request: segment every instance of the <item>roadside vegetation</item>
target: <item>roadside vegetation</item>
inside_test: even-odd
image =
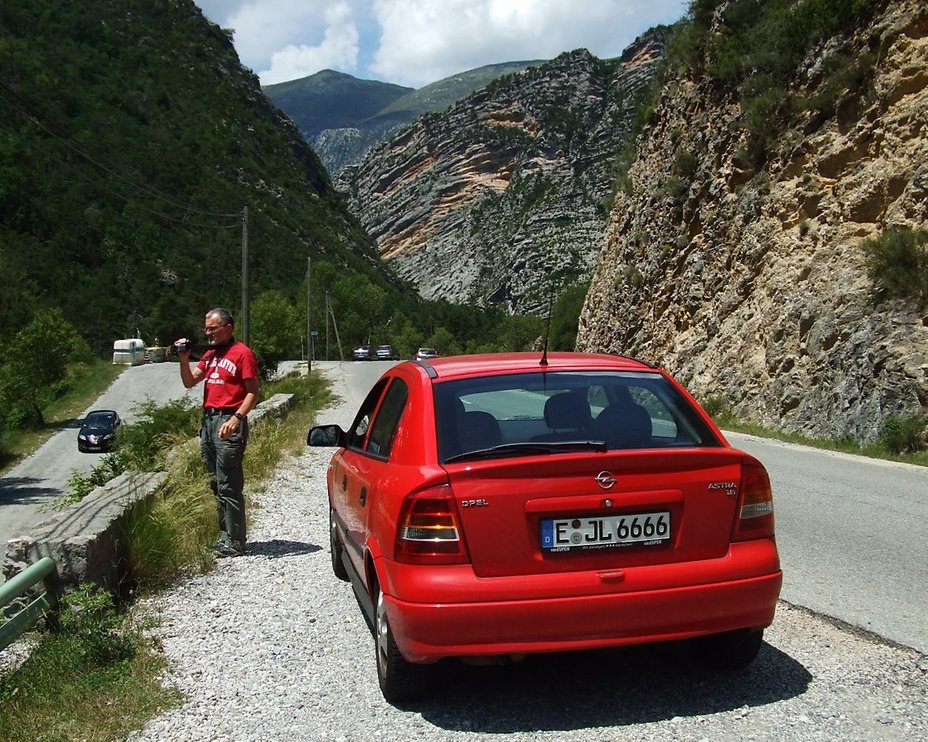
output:
[[[894,228],[862,243],[871,277],[884,291],[887,298],[899,298],[913,302],[920,309],[924,309],[928,304],[928,229]]]
[[[873,441],[862,444],[850,438],[831,440],[817,439],[768,427],[735,417],[725,401],[718,397],[712,397],[701,403],[719,427],[727,430],[823,449],[928,467],[928,418],[922,415],[908,416],[889,415],[883,420],[878,437]]]
[[[144,421],[120,430],[120,466],[166,469],[169,477],[153,498],[138,505],[129,515],[124,535],[128,543],[130,583],[122,595],[114,596],[86,584],[65,596],[56,631],[50,625],[19,640],[35,645],[21,667],[0,678],[0,739],[98,740],[123,738],[153,716],[182,702],[179,692],[160,683],[165,663],[158,646],[145,631],[147,618],[133,611],[133,599],[174,583],[179,576],[210,569],[214,558],[207,546],[215,537],[215,508],[190,425],[198,416],[179,404],[147,409]],[[282,459],[304,450],[306,433],[318,410],[331,400],[327,384],[317,376],[307,377],[296,374],[262,385],[264,398],[280,393],[295,394],[295,408],[282,420],[266,418],[253,431],[246,459],[247,496],[260,488]]]

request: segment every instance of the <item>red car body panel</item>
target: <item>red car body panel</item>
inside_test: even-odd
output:
[[[565,651],[675,640],[725,632],[742,628],[761,629],[772,622],[781,585],[781,574],[777,571],[764,576],[685,587],[672,587],[631,591],[602,591],[594,594],[545,599],[455,603],[446,602],[429,604],[405,601],[395,596],[387,595],[387,608],[397,643],[407,660],[414,662],[433,662],[448,656],[499,655]]]
[[[709,417],[677,382],[648,364],[608,355],[549,354],[545,373],[608,371],[664,377],[713,436],[712,445],[579,452],[441,461],[436,433],[439,426],[435,389],[446,382],[540,371],[538,353],[437,358],[428,363],[406,362],[389,369],[373,391],[374,422],[392,383],[403,383],[409,392],[387,457],[367,452],[373,424],[355,445],[337,450],[328,471],[329,497],[347,557],[372,596],[376,588],[386,596],[386,610],[397,645],[408,662],[433,662],[447,656],[525,654],[671,640],[743,629],[761,629],[772,623],[782,579],[772,528],[749,540],[733,540],[744,467],[762,468],[754,458],[731,447]],[[465,557],[459,564],[409,563],[397,549],[402,504],[409,495],[438,487],[450,493],[456,506]],[[669,537],[659,544],[553,553],[540,547],[542,520],[663,512],[669,519]],[[596,480],[599,472],[608,472],[615,482],[606,489]]]

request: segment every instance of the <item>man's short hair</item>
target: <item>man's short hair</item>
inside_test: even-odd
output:
[[[206,317],[214,316],[218,317],[223,325],[234,325],[234,319],[230,311],[224,308],[218,307],[208,311],[205,316]]]

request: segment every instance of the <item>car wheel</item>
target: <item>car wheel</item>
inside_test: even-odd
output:
[[[757,656],[763,641],[763,630],[753,631],[745,629],[697,638],[693,646],[697,657],[703,664],[721,670],[735,670],[743,668],[750,664]]]
[[[338,579],[347,582],[350,578],[342,559],[344,550],[340,539],[338,535],[334,512],[330,506],[330,551],[332,567],[333,572]]]
[[[430,683],[433,666],[409,663],[402,655],[395,643],[386,613],[386,602],[382,592],[378,588],[377,593],[375,624],[374,628],[378,679],[383,696],[389,703],[399,703],[416,699],[424,694]]]

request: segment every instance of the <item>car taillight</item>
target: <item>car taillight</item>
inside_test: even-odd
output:
[[[419,564],[461,564],[469,561],[457,507],[449,486],[442,486],[409,495],[405,500],[399,517],[396,544],[396,559],[401,562]]]
[[[768,474],[760,463],[743,463],[737,515],[732,534],[733,541],[770,537],[774,535],[774,521],[772,491]]]

